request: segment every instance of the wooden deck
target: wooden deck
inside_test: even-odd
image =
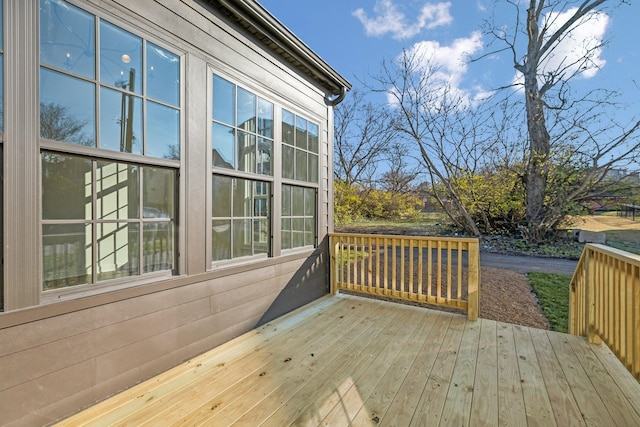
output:
[[[640,385],[606,347],[589,344],[584,338],[481,319],[476,322],[467,321],[466,316],[352,296],[339,295],[326,297],[255,330],[63,421],[60,425],[139,425],[278,426],[294,425],[479,426],[563,426],[577,425],[600,426],[640,426]]]

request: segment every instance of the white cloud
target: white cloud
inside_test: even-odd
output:
[[[489,96],[489,93],[478,87],[471,89],[463,88],[462,83],[468,71],[469,56],[479,52],[483,48],[481,32],[477,31],[472,33],[469,37],[456,39],[449,45],[442,45],[437,41],[423,41],[417,43],[408,51],[408,55],[421,61],[418,65],[418,72],[429,73],[429,80],[436,90],[448,91],[449,95],[461,100],[462,105],[471,105]]]
[[[600,57],[602,50],[601,46],[609,21],[609,16],[604,13],[595,11],[589,13],[576,23],[566,36],[544,60],[542,64],[542,71],[545,72],[567,67],[566,74],[570,75],[583,68],[583,78],[589,78],[594,77],[602,66],[607,62]],[[572,8],[563,13],[551,13],[545,18],[549,25],[549,33],[551,34],[557,30],[576,12],[577,8]]]
[[[397,6],[390,0],[377,0],[373,10],[375,15],[374,17],[369,17],[362,7],[354,11],[353,15],[361,22],[365,29],[367,35],[379,37],[391,32],[393,39],[406,39],[415,36],[424,29],[432,29],[441,26],[449,25],[453,20],[449,10],[451,6],[451,2],[429,3],[425,3],[414,23],[409,23],[404,13],[398,10]]]
[[[549,51],[546,56],[541,59],[539,66],[538,75],[556,74],[560,71],[565,79],[579,73],[585,79],[593,78],[606,63],[605,59],[601,58],[602,50],[601,46],[610,20],[609,16],[602,12],[592,11],[576,22],[573,26],[557,44],[554,48]],[[564,12],[553,12],[544,17],[543,22],[548,26],[547,33],[552,34],[560,28],[576,12],[577,8],[572,8]],[[521,86],[525,82],[521,73],[517,73],[512,83]]]

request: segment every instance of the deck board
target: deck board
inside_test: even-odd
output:
[[[62,426],[93,425],[228,425],[251,426],[321,425],[388,426],[460,425],[464,426],[495,425],[575,425],[579,426],[640,425],[640,386],[606,347],[590,344],[583,338],[482,319],[472,323],[460,315],[346,295],[328,296],[227,343],[61,422]]]

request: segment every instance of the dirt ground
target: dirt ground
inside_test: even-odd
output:
[[[524,274],[512,271],[487,267],[481,267],[480,302],[480,317],[494,320],[543,329],[550,329],[549,322],[542,312],[535,295],[528,280]]]

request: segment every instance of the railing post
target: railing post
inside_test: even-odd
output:
[[[337,247],[339,240],[336,236],[329,235],[330,261],[330,292],[332,295],[336,295],[338,291],[337,286],[337,277],[338,273],[337,262],[336,255],[337,257]]]
[[[587,307],[586,313],[587,320],[586,318],[587,337],[589,342],[595,344],[600,345],[602,342],[601,338],[596,331],[596,326],[595,322],[596,318],[596,293],[595,264],[591,258],[591,252],[587,245],[585,249],[585,262],[586,266],[585,271],[585,292]]]
[[[479,311],[479,284],[480,280],[479,261],[479,242],[477,241],[473,243],[469,243],[468,250],[468,303],[467,316],[469,321],[475,321],[478,319]]]

